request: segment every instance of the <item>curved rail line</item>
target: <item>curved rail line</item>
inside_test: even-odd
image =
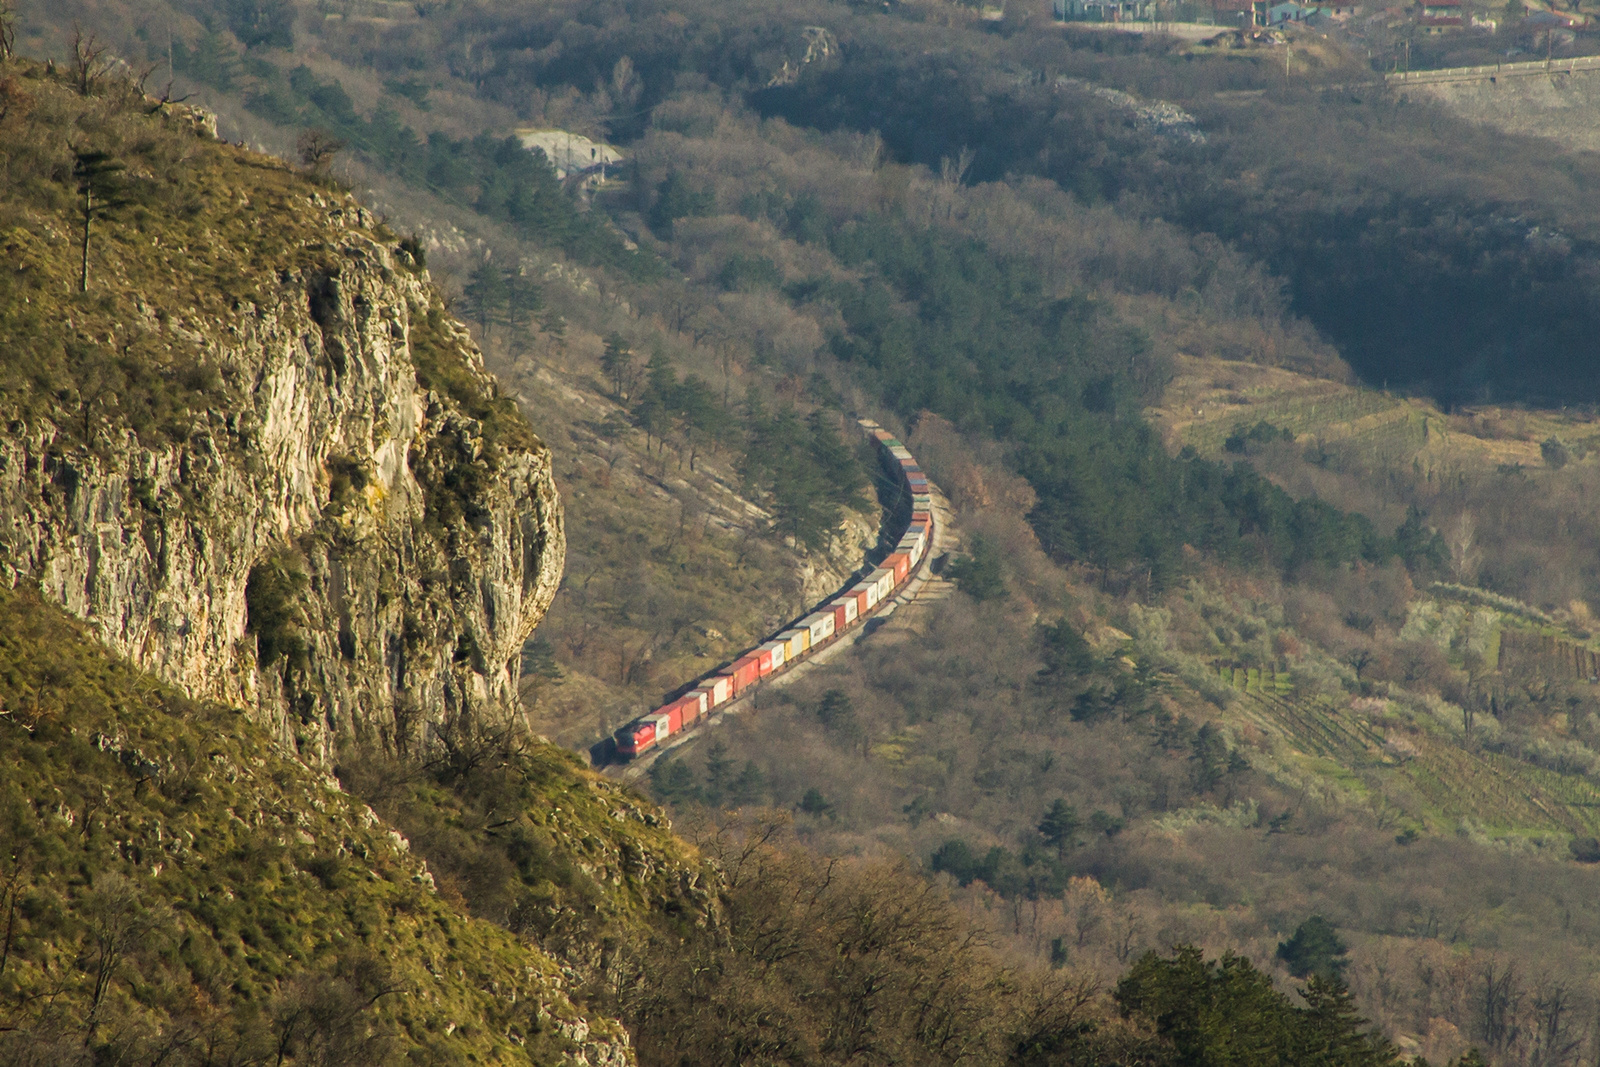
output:
[[[908,515],[894,548],[882,561],[864,566],[844,587],[763,642],[738,654],[732,661],[679,688],[665,704],[625,725],[613,734],[615,759],[628,762],[667,745],[673,738],[706,722],[714,711],[740,699],[768,681],[786,673],[860,629],[912,582],[933,548],[935,528],[933,500],[926,475],[903,444],[872,420],[860,419],[859,426],[878,448],[880,462],[890,476],[896,496],[885,507],[891,516]]]

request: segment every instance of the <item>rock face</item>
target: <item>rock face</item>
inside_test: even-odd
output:
[[[339,736],[378,740],[401,749],[421,744],[468,718],[511,713],[522,646],[543,616],[560,580],[566,543],[549,453],[495,390],[465,329],[446,317],[426,279],[353,203],[311,196],[306,209],[327,215],[327,242],[302,269],[280,271],[254,300],[235,304],[232,319],[200,326],[193,340],[224,383],[213,407],[196,418],[186,440],[147,445],[109,417],[85,442],[51,421],[13,422],[0,440],[0,581],[33,584],[95,627],[107,646],[191,693],[250,709],[307,759],[327,763]]]

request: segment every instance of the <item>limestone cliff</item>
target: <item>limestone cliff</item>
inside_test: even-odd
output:
[[[167,129],[197,207],[189,217],[151,215],[150,231],[108,225],[100,289],[65,298],[73,269],[71,219],[42,210],[0,236],[1,259],[17,264],[10,311],[27,305],[33,324],[68,338],[51,390],[0,389],[0,582],[33,585],[89,623],[110,648],[190,693],[245,707],[306,758],[326,762],[338,735],[373,737],[402,750],[461,720],[513,707],[520,651],[558,586],[566,547],[549,452],[495,387],[465,329],[449,318],[426,276],[394,238],[348,197],[172,122]],[[159,426],[135,418],[147,380],[183,395]],[[165,191],[155,176],[146,198],[186,195]],[[210,276],[191,277],[202,259]]]

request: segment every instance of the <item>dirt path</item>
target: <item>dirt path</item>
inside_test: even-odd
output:
[[[626,764],[614,764],[604,767],[601,772],[631,783],[645,777],[658,757],[703,738],[725,721],[726,716],[756,711],[756,696],[786,686],[816,670],[867,639],[877,644],[894,644],[912,640],[925,629],[930,614],[956,591],[954,584],[934,569],[944,570],[943,561],[948,553],[960,550],[963,544],[959,531],[952,526],[950,505],[940,490],[930,483],[935,522],[932,542],[918,571],[895,596],[877,609],[865,625],[852,630],[823,649],[803,659],[720,708],[694,729],[670,738],[667,743]],[[759,709],[768,715],[777,713],[771,707]]]

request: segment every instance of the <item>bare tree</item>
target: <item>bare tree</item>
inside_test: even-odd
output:
[[[0,61],[7,61],[15,57],[15,12],[8,0],[0,0]]]
[[[305,130],[296,141],[296,152],[300,161],[311,173],[320,175],[325,172],[335,156],[346,147],[346,143],[321,127]]]
[[[91,34],[86,37],[80,27],[75,22],[71,42],[73,79],[79,94],[86,97],[104,78],[114,64],[105,57],[109,47],[99,41],[97,35]]]
[[[94,889],[86,901],[85,914],[88,924],[87,964],[94,981],[89,1019],[90,1027],[125,957],[149,935],[156,925],[155,912],[140,900],[136,887],[128,878],[114,872],[100,876]]]

